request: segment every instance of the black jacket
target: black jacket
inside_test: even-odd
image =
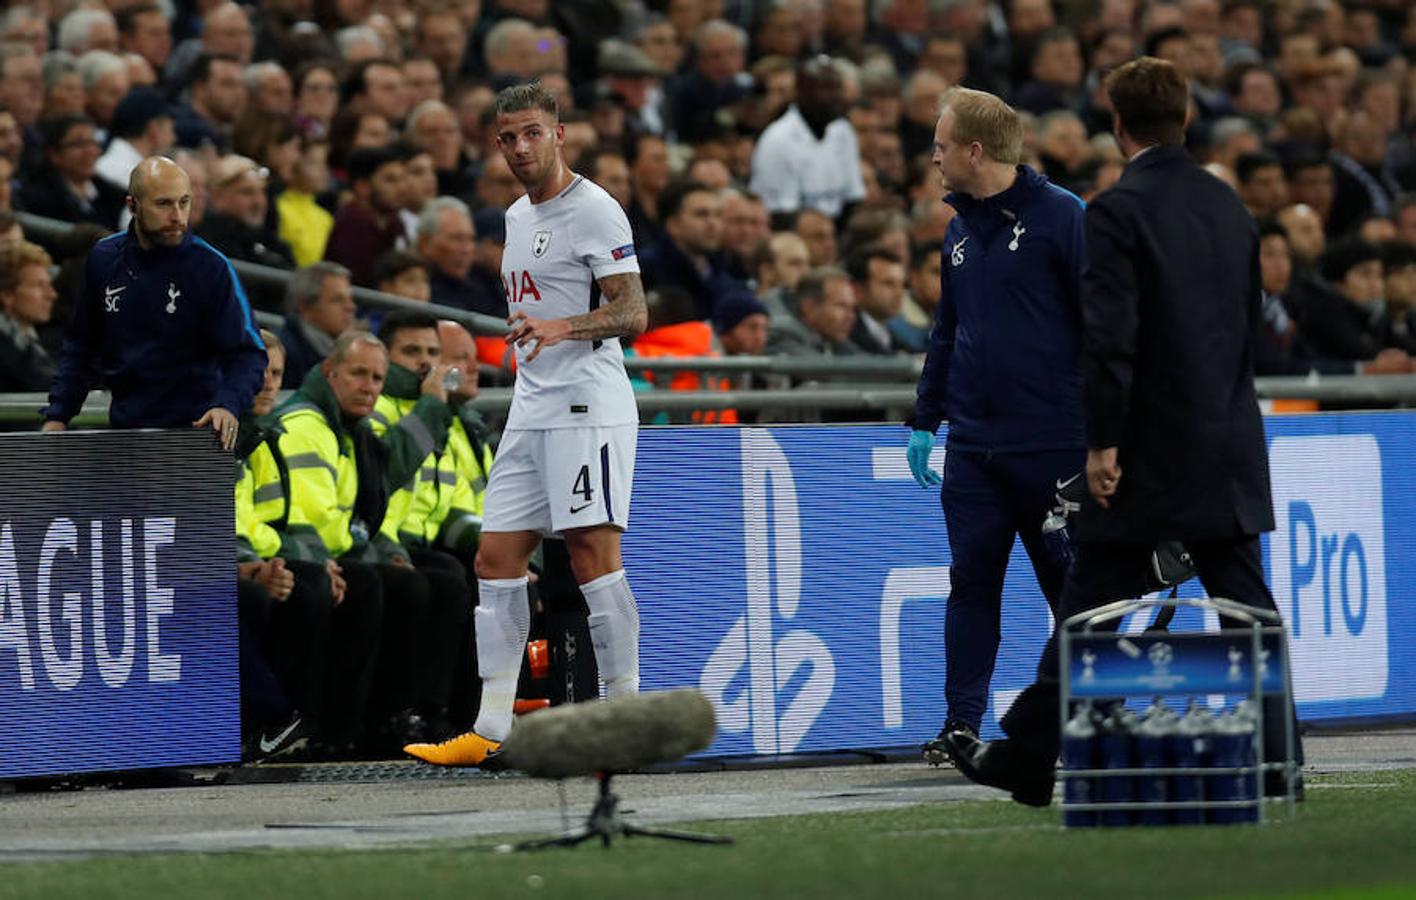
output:
[[[324,354],[313,347],[304,332],[299,318],[292,314],[286,318],[285,322],[278,335],[285,351],[285,368],[281,386],[288,390],[297,390],[302,386],[309,371],[319,365],[324,360]]]
[[[1077,531],[1082,540],[1135,541],[1210,539],[1257,534],[1274,528],[1265,437],[1253,383],[1253,346],[1260,319],[1261,284],[1257,228],[1235,193],[1203,170],[1181,146],[1157,146],[1130,162],[1117,185],[1095,198],[1085,212],[1088,265],[1083,277],[1084,363],[1088,447],[1119,447],[1120,483],[1109,510],[1084,506]]]
[[[54,373],[54,362],[37,338],[27,341],[17,336],[17,328],[11,320],[0,321],[0,392],[44,392],[49,389]]]
[[[92,179],[97,195],[91,200],[82,200],[69,189],[56,169],[46,164],[38,171],[33,179],[24,179],[20,191],[23,209],[33,214],[68,222],[88,222],[97,224],[109,229],[116,229],[125,202],[125,192],[101,179]]]

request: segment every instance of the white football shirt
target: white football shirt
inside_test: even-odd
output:
[[[601,301],[597,278],[639,271],[631,229],[623,209],[605,190],[578,174],[567,187],[554,197],[534,205],[525,195],[508,208],[501,274],[509,308],[536,318],[563,318],[583,314],[598,307]],[[525,361],[535,344],[516,348],[518,368],[506,429],[519,430],[638,424],[638,412],[618,337],[597,341],[569,340],[543,350],[532,362]]]

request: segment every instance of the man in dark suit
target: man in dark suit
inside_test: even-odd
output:
[[[1059,620],[1136,593],[1157,541],[1181,540],[1189,550],[1207,593],[1273,612],[1277,608],[1264,580],[1259,535],[1274,528],[1265,437],[1253,385],[1252,340],[1261,323],[1261,282],[1257,228],[1234,192],[1200,168],[1183,148],[1188,96],[1185,78],[1168,62],[1145,57],[1120,66],[1107,79],[1117,139],[1130,161],[1119,183],[1092,202],[1085,215],[1088,262],[1082,296],[1088,487],[1093,500],[1079,515],[1073,562],[1064,584]],[[951,735],[951,751],[961,772],[974,781],[1009,790],[1021,804],[1044,806],[1051,802],[1054,764],[1059,750],[1058,654],[1054,635],[1039,662],[1038,679],[1022,693],[1001,722],[1007,738],[986,744],[962,732]],[[1271,759],[1284,754],[1282,705],[1265,702],[1265,748]]]

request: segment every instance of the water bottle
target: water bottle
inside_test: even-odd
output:
[[[1136,755],[1139,768],[1163,768],[1169,765],[1171,743],[1178,727],[1178,718],[1158,697],[1147,710],[1141,722],[1135,730]],[[1137,777],[1136,794],[1139,803],[1163,804],[1169,799],[1169,778],[1163,775]],[[1166,825],[1172,820],[1171,811],[1163,808],[1141,809],[1137,815],[1138,823],[1145,825]]]
[[[1174,731],[1169,757],[1172,765],[1178,768],[1195,768],[1207,765],[1210,754],[1209,744],[1213,729],[1213,717],[1207,708],[1192,703],[1185,716],[1181,718]],[[1171,776],[1169,787],[1170,801],[1175,802],[1198,802],[1204,799],[1203,778],[1197,774]],[[1204,811],[1199,808],[1174,810],[1172,820],[1177,824],[1199,824],[1204,822]]]
[[[1255,765],[1253,742],[1255,723],[1251,709],[1237,708],[1232,714],[1221,716],[1215,723],[1212,745],[1212,763],[1215,767],[1234,768]],[[1206,799],[1220,801],[1242,801],[1255,799],[1253,774],[1226,773],[1222,772],[1206,777]],[[1226,824],[1257,821],[1257,806],[1240,808],[1236,807],[1211,809],[1207,811],[1207,821]]]
[[[1134,746],[1133,729],[1135,721],[1135,715],[1122,707],[1118,708],[1104,720],[1101,727],[1100,748],[1103,769],[1127,769],[1134,767]],[[1109,775],[1101,779],[1100,803],[1129,803],[1135,800],[1135,777]],[[1099,819],[1101,826],[1123,826],[1132,824],[1134,818],[1131,810],[1102,810]]]
[[[1092,719],[1093,714],[1090,704],[1084,703],[1079,706],[1075,715],[1064,727],[1062,737],[1062,754],[1064,789],[1064,825],[1068,827],[1094,827],[1097,823],[1097,813],[1092,810],[1073,810],[1065,808],[1065,804],[1087,804],[1097,802],[1094,791],[1095,779],[1088,777],[1072,777],[1067,774],[1068,770],[1095,769],[1097,760],[1096,728]]]

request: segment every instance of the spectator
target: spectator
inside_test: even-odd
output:
[[[15,166],[8,156],[0,155],[0,213],[6,217],[7,223],[1,231],[7,235],[11,229],[19,229],[19,225],[14,215],[13,206],[13,178],[15,171]]]
[[[1049,180],[1075,192],[1087,165],[1091,159],[1091,150],[1081,118],[1071,110],[1057,109],[1042,116],[1039,122],[1039,156]]]
[[[136,88],[120,101],[113,115],[110,129],[112,138],[106,150],[96,164],[96,175],[114,187],[125,191],[133,168],[145,157],[168,153],[176,140],[172,117],[160,95],[152,88]]]
[[[1401,346],[1411,352],[1416,346],[1416,246],[1397,240],[1382,244],[1384,276],[1384,294],[1388,314],[1391,320],[1393,334]]]
[[[903,301],[901,311],[886,323],[896,346],[913,353],[927,352],[930,332],[942,289],[941,276],[941,257],[939,243],[933,242],[916,245],[911,257],[907,284],[908,290]]]
[[[1357,109],[1349,112],[1336,129],[1334,150],[1330,154],[1334,175],[1334,201],[1328,229],[1335,235],[1346,234],[1368,215],[1389,215],[1393,199],[1400,193],[1400,186],[1386,166],[1386,135],[1377,119],[1365,110]]]
[[[200,58],[206,55],[228,57],[233,60],[238,70],[251,62],[254,51],[254,37],[249,16],[243,7],[234,2],[220,2],[204,15],[200,38],[188,38],[179,44],[172,53],[167,62],[163,83],[179,86],[195,80],[201,67]]]
[[[470,198],[478,186],[471,159],[468,155],[453,110],[440,100],[429,100],[416,106],[408,118],[408,126],[414,140],[430,154],[436,171],[438,196]]]
[[[297,121],[312,123],[319,126],[324,133],[328,134],[339,104],[338,82],[334,70],[329,64],[318,61],[303,64],[296,72],[294,78],[295,101],[294,108]]]
[[[113,113],[119,101],[127,94],[130,87],[127,66],[123,59],[112,53],[101,50],[93,50],[79,58],[77,64],[84,95],[84,112],[101,132],[98,136],[102,141],[106,137]]]
[[[728,270],[736,280],[747,282],[755,277],[753,263],[757,248],[771,236],[768,213],[760,198],[749,192],[728,189],[722,193],[722,210],[723,218],[722,241],[727,261]]]
[[[54,362],[40,342],[36,327],[50,321],[56,295],[50,276],[51,260],[47,253],[37,245],[20,240],[0,242],[0,392],[42,392],[48,390],[54,374]]]
[[[1263,149],[1261,134],[1249,120],[1236,116],[1230,116],[1216,121],[1210,131],[1210,160],[1221,164],[1234,171],[1237,167],[1239,158],[1244,155],[1256,153]]]
[[[1319,266],[1322,282],[1313,283],[1301,304],[1302,316],[1299,323],[1304,337],[1317,352],[1332,358],[1356,362],[1383,361],[1394,354],[1378,355],[1390,348],[1401,350],[1385,308],[1382,252],[1378,247],[1359,240],[1349,239],[1330,246],[1321,258]],[[1411,366],[1406,356],[1406,370]]]
[[[1361,220],[1354,231],[1355,236],[1362,241],[1378,245],[1397,238],[1396,224],[1389,217],[1372,215]]]
[[[1262,375],[1283,375],[1306,374],[1313,371],[1334,374],[1352,374],[1352,364],[1319,357],[1300,333],[1293,315],[1289,298],[1295,289],[1292,255],[1286,233],[1280,225],[1270,220],[1259,223],[1260,259],[1263,297],[1261,306],[1262,318],[1255,350],[1255,372]]]
[[[408,108],[412,109],[429,100],[443,101],[445,91],[439,68],[434,61],[426,57],[415,56],[403,61],[401,69],[408,96],[407,100]]]
[[[1285,163],[1284,169],[1288,187],[1288,196],[1292,203],[1305,205],[1317,214],[1321,225],[1325,227],[1330,220],[1334,201],[1334,175],[1332,165],[1324,155],[1316,151],[1299,149]]]
[[[804,209],[796,217],[794,229],[796,233],[805,243],[808,249],[810,264],[813,268],[834,265],[837,259],[837,246],[834,223],[829,216],[815,209]]]
[[[896,342],[888,323],[902,312],[905,295],[905,267],[899,256],[893,252],[877,245],[856,251],[847,262],[846,268],[851,277],[858,314],[849,338],[855,347],[868,354],[887,355],[906,348]]]
[[[269,170],[247,157],[230,154],[213,165],[208,212],[196,233],[229,257],[285,269],[294,268],[294,259],[290,249],[267,224]],[[264,289],[257,295],[258,305],[265,309],[280,309],[278,294]]]
[[[503,288],[501,272],[506,233],[506,210],[488,206],[474,214],[473,219],[475,237],[473,266],[468,277],[483,297],[503,297]]]
[[[723,240],[722,201],[716,192],[697,182],[685,181],[670,186],[662,196],[660,209],[665,225],[665,235],[641,253],[641,272],[647,289],[679,288],[692,297],[699,320],[710,318],[717,298],[731,288],[739,285],[728,271],[721,249]]]
[[[526,192],[524,187],[513,173],[504,156],[499,153],[484,161],[482,170],[477,180],[473,198],[476,208],[492,208],[507,209]]]
[[[23,5],[13,4],[0,15],[0,43],[30,46],[36,56],[43,56],[49,47],[50,35],[48,17],[38,9]]]
[[[859,151],[855,134],[844,116],[845,110],[840,73],[830,60],[814,60],[802,66],[797,78],[797,102],[764,132],[755,149],[752,166],[752,191],[762,198],[768,210],[775,214],[792,213],[809,207],[832,217],[842,214],[847,207],[865,198],[865,188],[859,166]]]
[[[329,262],[319,262],[298,269],[286,284],[286,320],[278,336],[286,352],[283,385],[287,389],[296,389],[302,384],[307,373],[328,356],[338,337],[348,331],[354,324],[355,306],[352,295],[349,271],[342,266]]]
[[[437,546],[454,554],[466,564],[473,559],[480,540],[486,488],[493,459],[490,429],[470,402],[478,394],[477,357],[473,338],[461,324],[442,319],[438,324],[442,363],[462,372],[462,385],[449,394],[448,402],[453,411],[453,420],[449,430],[447,447],[453,458],[456,480],[449,503],[423,515],[425,535],[435,535]],[[415,502],[414,515],[421,514],[420,505]]]
[[[709,133],[719,110],[734,105],[745,98],[751,88],[751,78],[745,70],[748,37],[740,28],[721,19],[715,19],[698,26],[693,35],[694,55],[692,69],[670,82],[667,91],[667,105],[673,130],[680,141],[694,144]]]
[[[39,156],[42,149],[41,138],[37,132],[27,133],[36,123],[40,115],[44,98],[41,58],[28,44],[0,44],[0,105],[9,111],[22,130],[29,155]]]
[[[470,212],[462,201],[449,197],[438,197],[428,203],[420,220],[417,245],[418,252],[428,264],[432,301],[438,304],[504,318],[509,314],[505,298],[500,291],[491,294],[469,279],[476,256],[476,234]]]
[[[1393,203],[1393,217],[1397,227],[1398,239],[1412,247],[1416,247],[1416,193],[1409,192],[1401,195]]]
[[[1238,158],[1235,170],[1238,182],[1238,193],[1251,215],[1258,219],[1273,217],[1288,204],[1287,189],[1281,162],[1272,152],[1261,151],[1242,155]]]
[[[1275,123],[1282,108],[1283,98],[1277,75],[1267,66],[1255,61],[1234,66],[1229,76],[1229,95],[1235,112],[1242,116],[1261,129],[1270,128]]]
[[[158,4],[140,1],[120,10],[115,14],[120,46],[123,51],[139,55],[160,75],[164,70],[172,51],[172,37],[167,17]]]
[[[107,9],[81,8],[68,13],[59,23],[56,47],[78,58],[93,49],[112,53],[118,50],[119,44],[117,25],[113,15]]]
[[[382,254],[375,267],[376,286],[379,291],[419,302],[429,302],[431,295],[427,269],[422,258],[408,251],[396,250]]]
[[[797,291],[797,300],[800,312],[799,317],[806,330],[804,335],[774,326],[769,333],[767,352],[773,354],[824,353],[838,355],[850,355],[860,352],[848,341],[856,321],[856,300],[850,277],[844,270],[833,267],[821,267],[810,270],[802,279]]]
[[[260,61],[246,66],[243,73],[243,81],[246,92],[248,109],[254,109],[288,118],[292,115],[294,108],[294,90],[290,75],[280,64],[270,61]]]
[[[356,113],[375,113],[383,116],[390,126],[401,127],[408,112],[408,97],[402,73],[396,65],[383,60],[375,59],[359,65],[344,82],[341,94],[343,107]]]
[[[631,208],[633,198],[629,168],[624,156],[619,150],[609,147],[600,147],[588,154],[584,161],[583,174],[597,184],[613,197],[628,214]]]
[[[220,151],[230,146],[231,129],[246,104],[246,93],[242,75],[242,63],[233,56],[202,54],[191,66],[192,80],[188,105],[175,107],[174,114],[177,142],[180,146],[196,149],[209,144]]]
[[[726,294],[720,301],[712,320],[713,331],[717,342],[717,349],[724,355],[740,355],[755,356],[762,355],[766,348],[770,319],[768,309],[749,292],[740,291]]]
[[[42,125],[47,165],[33,179],[24,181],[22,196],[25,209],[34,214],[69,222],[91,222],[115,229],[124,201],[124,191],[94,177],[100,152],[93,123],[84,117],[70,116],[47,120]]]
[[[404,198],[398,214],[404,227],[405,239],[410,246],[415,242],[418,219],[427,202],[438,196],[438,181],[434,162],[431,154],[416,143],[402,141],[396,148],[404,160]]]
[[[496,86],[533,78],[541,73],[537,44],[538,40],[535,27],[525,20],[517,18],[504,18],[487,30],[483,43],[483,52],[488,78]]]
[[[299,159],[285,188],[276,197],[276,208],[280,238],[290,246],[296,266],[308,266],[323,259],[335,218],[318,202],[317,197],[327,189],[330,179],[328,162],[329,144],[325,138],[304,133],[299,138]]]
[[[627,146],[627,162],[629,166],[633,197],[628,213],[636,245],[647,246],[657,240],[663,232],[658,199],[668,185],[671,175],[670,161],[667,142],[660,135],[642,134],[631,138]]]
[[[416,53],[431,60],[438,68],[443,84],[452,84],[464,73],[468,43],[468,32],[456,8],[449,4],[432,4],[422,10],[415,23],[414,48]]]
[[[403,226],[398,214],[404,195],[404,165],[399,153],[390,148],[363,148],[352,151],[349,158],[348,175],[353,199],[338,210],[325,252],[325,258],[343,265],[350,270],[355,285],[373,287],[373,267],[379,255],[398,246],[404,239]]]
[[[1067,28],[1053,28],[1041,34],[1033,46],[1029,68],[1031,80],[1020,89],[1015,99],[1016,108],[1038,116],[1059,109],[1075,110],[1080,109],[1085,68],[1079,44],[1075,35]]]
[[[598,69],[602,77],[601,88],[604,93],[617,99],[622,106],[629,129],[634,133],[662,134],[665,129],[661,78],[664,74],[647,53],[630,43],[611,38],[602,42],[598,50]]]
[[[41,66],[43,78],[43,110],[41,118],[49,118],[65,115],[85,115],[85,94],[76,59],[65,51],[52,51],[43,55]]]
[[[1293,254],[1296,273],[1305,274],[1314,267],[1326,248],[1326,241],[1321,218],[1313,208],[1303,203],[1296,203],[1285,208],[1278,213],[1277,220],[1287,236]]]
[[[22,129],[14,114],[6,107],[0,104],[0,157],[8,161],[11,166],[11,179],[20,166],[24,145]]]

